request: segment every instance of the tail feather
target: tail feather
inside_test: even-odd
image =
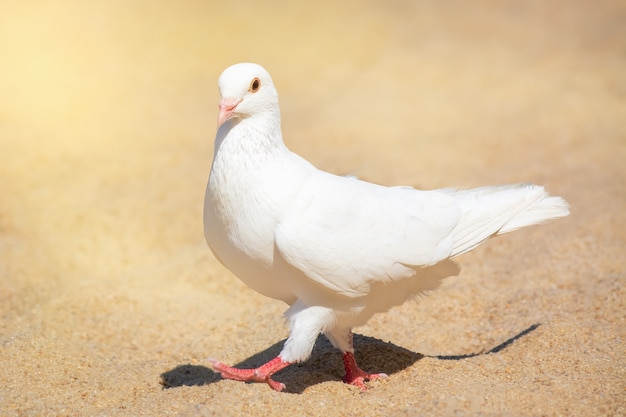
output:
[[[535,204],[527,211],[522,213],[510,219],[499,231],[498,234],[506,233],[528,226],[542,223],[569,215],[569,205],[563,198],[554,196],[546,196]]]
[[[492,236],[507,233],[524,227],[542,223],[554,219],[567,216],[569,212],[569,207],[566,201],[559,197],[549,196],[543,187],[531,184],[518,184],[504,186],[484,187],[467,190],[442,190],[454,196],[462,210],[462,217],[452,233],[453,245],[452,257],[468,252]]]

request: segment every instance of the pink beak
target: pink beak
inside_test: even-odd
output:
[[[219,111],[217,125],[218,128],[224,123],[232,117],[233,113],[237,106],[242,100],[241,99],[226,97],[220,100],[219,105]]]

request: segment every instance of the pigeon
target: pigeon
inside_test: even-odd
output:
[[[213,159],[205,195],[203,219],[205,238],[215,257],[245,284],[265,296],[284,301],[289,306],[285,313],[291,332],[277,357],[255,369],[242,369],[229,366],[215,359],[209,359],[213,369],[226,379],[266,383],[276,391],[283,391],[286,385],[271,378],[275,373],[291,364],[307,361],[320,333],[342,352],[345,371],[343,381],[365,390],[370,381],[386,377],[385,373],[370,373],[361,369],[355,361],[352,329],[365,323],[374,315],[434,290],[444,278],[459,274],[459,268],[452,259],[473,249],[491,237],[569,215],[568,203],[562,198],[548,195],[542,186],[521,184],[462,189],[419,190],[408,186],[389,187],[323,171],[287,148],[282,137],[278,93],[268,72],[258,64],[240,63],[226,68],[219,78],[220,100]]]

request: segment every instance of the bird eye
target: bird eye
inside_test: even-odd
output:
[[[261,83],[259,79],[260,78],[254,78],[251,83],[248,91],[254,93],[255,93],[260,89]]]

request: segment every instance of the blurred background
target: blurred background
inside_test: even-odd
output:
[[[518,238],[516,249],[525,250],[525,238],[567,246],[559,255],[580,271],[575,283],[582,292],[588,277],[606,276],[606,295],[623,279],[624,220],[626,172],[626,4],[622,1],[421,0],[288,2],[274,1],[16,1],[0,0],[0,329],[6,353],[2,366],[6,388],[0,398],[15,410],[41,410],[59,402],[37,399],[37,384],[20,378],[22,370],[39,365],[52,368],[39,374],[43,381],[57,381],[67,404],[81,400],[79,384],[54,367],[79,369],[78,356],[102,370],[159,357],[140,378],[152,378],[171,363],[219,353],[222,342],[210,339],[218,353],[207,352],[206,339],[186,338],[183,329],[193,323],[193,331],[215,330],[230,320],[245,324],[245,316],[264,311],[280,314],[284,306],[251,293],[218,265],[204,243],[201,214],[205,184],[210,168],[218,98],[217,79],[223,68],[242,60],[259,63],[271,73],[280,95],[286,145],[321,168],[339,174],[352,174],[377,183],[429,188],[537,181],[571,202],[573,216],[547,236],[535,231]],[[111,408],[123,395],[104,378],[99,392],[108,392]],[[100,380],[95,370],[82,374],[85,381]],[[245,342],[250,355],[250,344],[262,349],[269,341]],[[277,317],[277,341],[286,334]],[[137,394],[148,402],[152,387]],[[488,254],[480,252],[474,259],[474,266]],[[24,359],[39,352],[40,362]],[[108,363],[114,355],[123,365]],[[129,379],[123,389],[136,388]],[[107,410],[101,403],[92,410]]]

